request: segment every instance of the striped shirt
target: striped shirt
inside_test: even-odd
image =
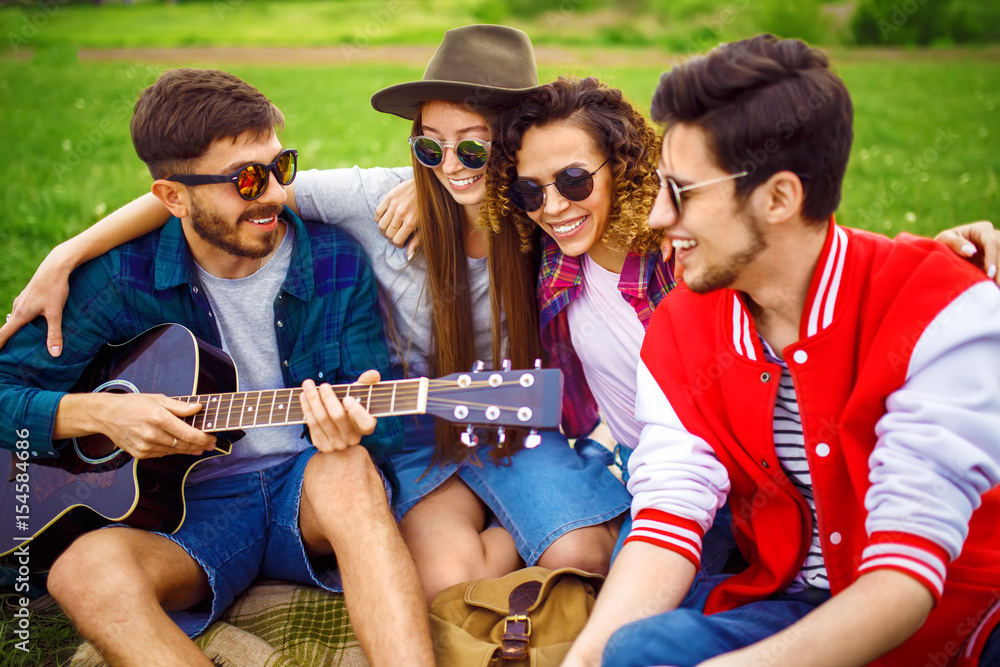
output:
[[[787,365],[783,359],[778,358],[765,340],[761,338],[767,360],[779,365],[782,369],[773,418],[773,429],[776,453],[783,471],[808,503],[812,517],[812,533],[810,546],[802,567],[788,588],[786,592],[798,592],[809,588],[830,589],[828,575],[823,557],[811,476],[805,446],[801,418],[794,383]]]

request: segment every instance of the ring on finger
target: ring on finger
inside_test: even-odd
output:
[[[178,440],[175,436],[173,440],[173,441],[170,445],[171,448],[176,448],[176,447],[178,443]]]

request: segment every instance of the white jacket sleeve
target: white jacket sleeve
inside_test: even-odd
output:
[[[887,398],[887,412],[876,425],[877,443],[869,459],[871,485],[865,499],[868,512],[866,527],[871,539],[858,571],[888,567],[907,570],[940,596],[948,563],[959,555],[968,533],[969,520],[981,501],[979,497],[1000,482],[1000,290],[990,282],[981,282],[968,289],[940,313],[924,331],[911,354],[906,383]]]
[[[680,553],[699,567],[702,535],[712,526],[717,509],[725,503],[730,487],[727,471],[706,441],[688,432],[644,363],[640,360],[637,375],[637,389],[636,418],[644,424],[638,445],[628,460],[629,479],[627,488],[633,496],[632,507],[633,526],[628,539],[650,542]]]

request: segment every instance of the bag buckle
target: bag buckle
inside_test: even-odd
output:
[[[527,658],[531,631],[531,619],[525,614],[513,614],[506,617],[504,623],[504,631],[502,642],[501,660],[522,660]]]

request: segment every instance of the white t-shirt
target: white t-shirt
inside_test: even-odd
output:
[[[572,344],[581,362],[589,387],[614,438],[621,445],[634,448],[638,443],[641,426],[634,415],[637,387],[636,373],[641,346],[645,331],[633,307],[627,302],[618,288],[620,274],[605,269],[585,255],[581,257],[583,284],[582,294],[567,306],[567,314]]]

